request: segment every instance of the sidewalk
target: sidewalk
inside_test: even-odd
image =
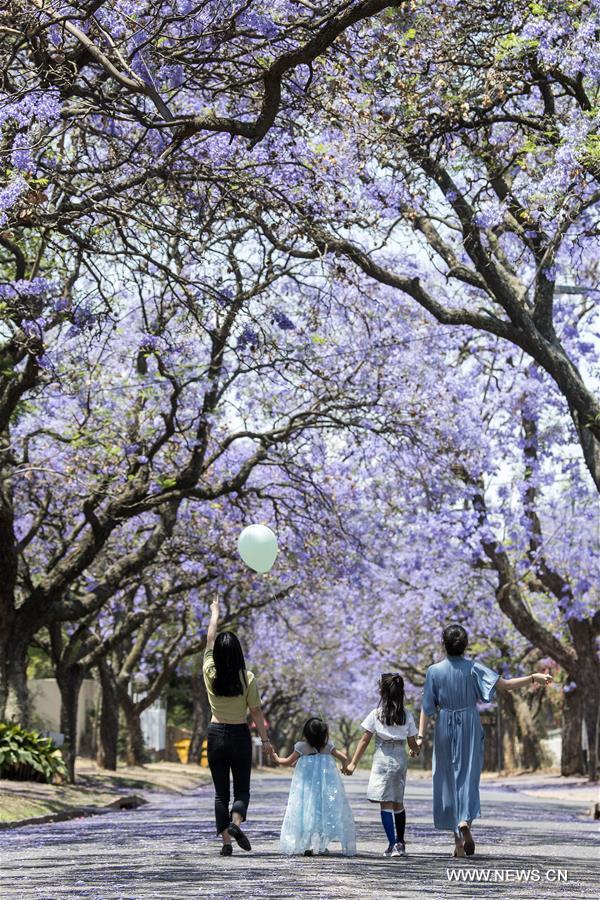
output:
[[[561,776],[558,770],[546,770],[539,772],[524,772],[517,774],[502,774],[491,772],[483,772],[481,779],[482,788],[517,793],[541,799],[556,800],[570,804],[574,803],[589,807],[600,801],[600,782],[591,782],[584,776]],[[431,771],[410,767],[407,780],[428,783],[431,779]]]
[[[583,776],[562,776],[557,773],[527,773],[511,776],[497,776],[485,772],[481,782],[488,788],[496,787],[502,790],[518,792],[525,795],[542,799],[557,800],[571,804],[575,803],[590,807],[595,803],[600,802],[600,782],[591,782]]]
[[[208,770],[195,766],[186,766],[175,763],[157,763],[142,767],[120,766],[117,772],[102,770],[91,760],[77,759],[77,783],[73,785],[55,785],[7,780],[0,780],[0,827],[13,827],[21,822],[33,823],[37,820],[56,821],[103,812],[115,805],[120,809],[145,802],[155,791],[179,793],[190,790],[210,781]]]

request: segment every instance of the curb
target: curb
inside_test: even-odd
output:
[[[137,794],[120,796],[107,805],[102,807],[87,806],[83,807],[77,807],[52,814],[8,822],[0,822],[0,830],[6,830],[31,825],[38,825],[66,821],[76,818],[105,814],[119,810],[132,810],[149,802]]]

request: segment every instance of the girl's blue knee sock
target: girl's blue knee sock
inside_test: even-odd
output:
[[[394,817],[393,812],[390,810],[381,809],[381,820],[388,839],[389,845],[393,846],[396,842]]]
[[[406,814],[405,809],[399,812],[395,812],[394,816],[396,827],[396,837],[398,843],[404,843],[405,839],[405,834]]]

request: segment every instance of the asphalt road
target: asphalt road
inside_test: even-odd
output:
[[[272,900],[326,900],[473,897],[549,900],[553,898],[587,898],[600,896],[599,831],[581,803],[541,800],[500,785],[482,788],[482,817],[476,824],[477,855],[469,860],[452,861],[450,837],[432,829],[430,783],[409,779],[407,790],[407,858],[384,859],[381,854],[385,844],[377,810],[364,799],[366,776],[360,773],[344,781],[358,822],[358,857],[347,859],[333,851],[331,857],[285,858],[277,852],[278,835],[287,797],[288,777],[280,774],[255,776],[247,831],[254,845],[251,854],[237,849],[232,859],[218,857],[219,843],[212,832],[212,790],[207,786],[182,796],[155,795],[150,804],[139,809],[40,826],[30,826],[0,833],[0,898],[130,900],[196,898],[268,898]]]

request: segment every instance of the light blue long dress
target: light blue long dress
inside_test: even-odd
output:
[[[356,836],[354,819],[336,763],[331,753],[334,748],[330,741],[319,753],[303,740],[295,745],[294,750],[301,754],[294,770],[287,807],[280,835],[280,851],[288,855],[301,854],[311,849],[314,853],[324,853],[331,842],[340,842],[343,855],[352,856],[356,855]]]
[[[423,711],[429,716],[438,715],[435,727],[433,761],[433,816],[436,829],[458,832],[460,823],[469,823],[480,815],[480,803],[479,784],[483,761],[484,734],[476,704],[478,701],[487,702],[493,700],[499,675],[482,664],[462,657],[449,657],[443,661],[428,668],[423,695]]]

